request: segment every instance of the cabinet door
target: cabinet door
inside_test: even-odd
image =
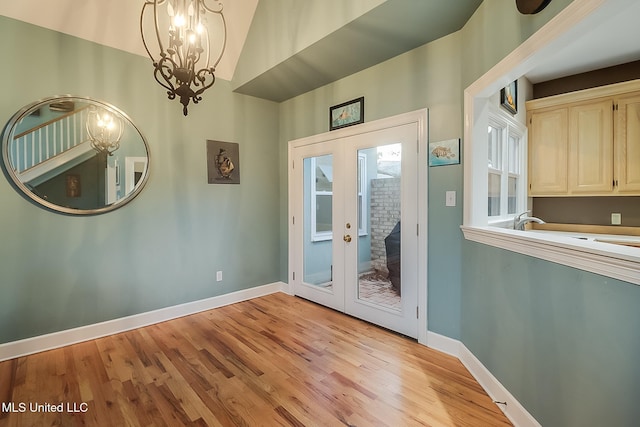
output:
[[[568,190],[567,182],[568,124],[568,115],[567,108],[561,108],[552,110],[534,111],[530,114],[528,170],[529,182],[529,196],[541,196],[566,194]]]
[[[590,194],[611,193],[613,189],[613,99],[609,99],[572,106],[569,111],[569,194]]]
[[[616,171],[617,193],[633,194],[640,194],[640,93],[633,96],[622,98],[617,101],[618,107],[617,117],[616,162],[617,167]]]

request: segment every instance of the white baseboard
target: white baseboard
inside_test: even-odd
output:
[[[433,332],[428,332],[428,336],[427,345],[432,348],[443,352],[458,358],[501,410],[505,413],[506,417],[517,427],[541,427],[541,425],[515,398],[493,375],[462,342]]]
[[[235,303],[251,299],[281,291],[287,285],[281,282],[273,283],[214,297],[182,304],[103,322],[21,340],[0,344],[0,362],[6,360],[65,346],[118,333],[185,316]]]
[[[464,345],[459,341],[440,334],[429,331],[427,333],[427,346],[455,357],[460,359],[461,347]]]

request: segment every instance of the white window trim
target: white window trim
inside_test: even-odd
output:
[[[491,227],[487,225],[487,141],[488,113],[491,96],[508,84],[533,69],[537,65],[550,60],[571,40],[578,40],[590,27],[589,23],[595,24],[611,18],[620,12],[620,7],[608,0],[582,0],[568,5],[543,27],[464,91],[464,159],[464,191],[465,195],[463,229],[465,239],[523,254],[635,284],[640,285],[640,251],[636,248],[577,239],[571,236],[558,233],[535,233]]]
[[[526,186],[527,180],[526,162],[527,144],[527,131],[526,127],[509,116],[503,111],[493,105],[489,105],[489,110],[488,125],[506,129],[506,140],[503,144],[502,153],[502,170],[499,175],[506,175],[502,180],[502,185],[506,185],[506,182],[512,174],[504,170],[508,169],[508,150],[504,150],[504,145],[508,145],[508,136],[513,135],[519,137],[519,147],[520,151],[519,166],[520,173],[519,176],[518,195],[516,213],[503,215],[499,217],[488,217],[488,225],[499,227],[508,227],[512,225],[515,216],[527,209],[527,190]],[[506,204],[509,202],[502,197],[501,204]],[[487,175],[490,169],[487,166]]]

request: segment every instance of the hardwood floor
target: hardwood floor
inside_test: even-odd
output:
[[[494,426],[511,424],[457,359],[418,344],[414,341],[301,299],[278,293],[252,300],[103,338],[0,363],[1,426],[247,426]]]

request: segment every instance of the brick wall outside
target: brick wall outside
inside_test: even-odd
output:
[[[385,274],[389,273],[386,266],[386,252],[384,240],[400,219],[400,178],[371,179],[371,195],[370,216],[372,268]]]

